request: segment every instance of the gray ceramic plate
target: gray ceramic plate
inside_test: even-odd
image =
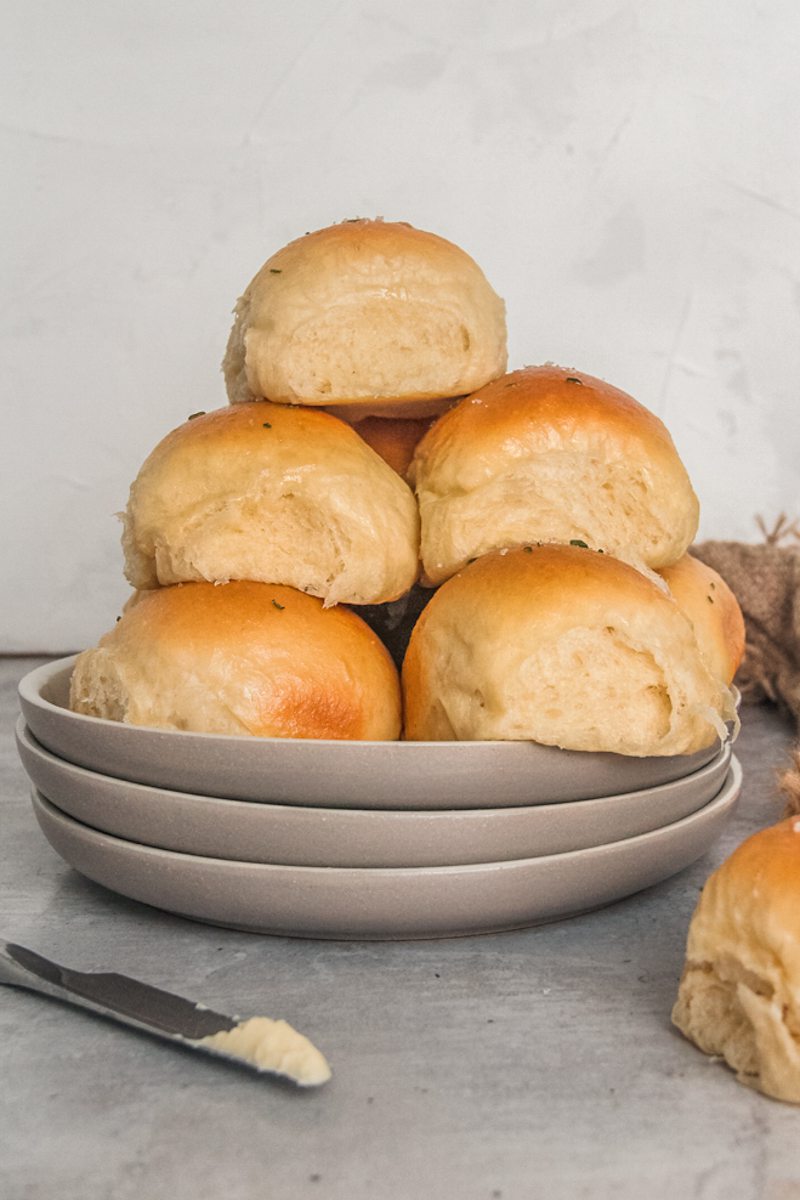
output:
[[[317,806],[381,809],[453,809],[545,804],[587,799],[644,789],[684,777],[710,762],[719,752],[719,743],[691,756],[637,758],[601,753],[565,751],[528,742],[367,742],[256,738],[158,730],[75,714],[67,709],[69,681],[74,659],[68,657],[29,672],[19,685],[20,702],[28,727],[39,742],[57,756],[97,772],[157,787],[234,799]]]
[[[726,745],[712,762],[686,778],[643,791],[564,804],[482,809],[411,811],[338,809],[277,805],[215,798],[153,788],[91,772],[55,757],[36,743],[20,718],[17,727],[17,746],[25,769],[38,790],[63,812],[100,831],[149,846],[224,859],[299,866],[361,867],[402,867],[445,866],[533,857],[582,849],[631,837],[677,821],[708,803],[719,792],[729,768],[731,749]]]
[[[34,791],[33,806],[42,830],[57,853],[81,874],[120,894],[170,912],[217,925],[270,934],[326,938],[382,939],[454,936],[510,929],[566,917],[605,905],[665,879],[700,857],[715,842],[734,806],[741,786],[741,771],[734,756],[724,787],[716,798],[695,813],[661,829],[607,845],[561,854],[503,862],[443,867],[373,869],[270,865],[188,855],[144,846],[100,833],[65,815]]]

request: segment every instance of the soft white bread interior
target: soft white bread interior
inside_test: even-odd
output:
[[[421,507],[423,576],[433,584],[443,581],[471,558],[500,547],[528,542],[580,542],[653,569],[673,563],[684,553],[695,535],[699,513],[698,500],[664,423],[627,394],[589,375],[549,365],[517,370],[464,399],[439,418],[417,447],[409,472]]]
[[[412,491],[390,466],[344,421],[318,410],[256,402],[217,410],[191,419],[165,437],[147,458],[131,488],[122,534],[126,577],[136,589],[194,580],[220,581],[243,579],[286,584],[324,599],[326,603],[381,603],[397,598],[411,587],[418,573],[418,514]]]
[[[175,730],[276,737],[350,739],[397,739],[400,729],[400,691],[397,670],[379,639],[355,613],[341,606],[325,609],[320,600],[288,587],[244,581],[225,584],[192,583],[136,594],[113,629],[96,646],[79,654],[71,680],[70,707],[75,711],[126,723]]]
[[[687,553],[674,564],[658,571],[666,582],[673,597],[689,618],[695,630],[700,650],[715,675],[730,685],[743,658],[745,646],[745,625],[742,611],[734,594],[726,582],[714,569]]]
[[[434,402],[473,391],[506,370],[505,307],[474,260],[452,242],[404,223],[359,219],[327,227],[293,241],[268,259],[239,300],[222,367],[231,403],[261,398],[289,404],[359,407],[380,415],[425,415],[440,408]]]
[[[414,740],[526,739],[573,750],[606,751],[633,756],[690,754],[725,735],[725,720],[734,715],[733,698],[728,688],[714,677],[702,659],[691,624],[672,598],[647,576],[608,555],[568,546],[550,545],[495,552],[478,559],[440,587],[427,604],[411,636],[402,671],[405,706],[405,737]]]
[[[751,836],[708,878],[689,926],[686,960],[672,1017],[676,1026],[705,1053],[722,1057],[743,1082],[777,1099],[800,1103],[800,819],[796,815]]]

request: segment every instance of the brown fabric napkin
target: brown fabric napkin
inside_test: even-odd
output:
[[[756,518],[765,540],[760,544],[716,541],[702,542],[692,547],[691,553],[716,570],[731,587],[742,609],[746,627],[746,647],[744,659],[735,680],[746,702],[770,700],[792,716],[800,733],[800,525],[781,516],[771,530]],[[780,775],[780,786],[788,801],[787,815],[800,811],[800,748],[800,744],[793,752],[793,766]]]

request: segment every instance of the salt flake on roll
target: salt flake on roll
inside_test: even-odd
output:
[[[692,754],[726,735],[725,721],[734,716],[733,693],[707,668],[690,622],[672,598],[638,570],[606,554],[570,546],[524,547],[485,555],[443,584],[428,602],[412,634],[402,669],[406,737],[411,740],[529,740],[566,749],[640,756]]]
[[[674,563],[687,549],[697,531],[699,504],[668,431],[657,417],[625,393],[594,377],[553,366],[538,366],[514,371],[467,397],[441,416],[417,447],[408,475],[417,492],[422,522],[422,562],[427,582],[440,584],[472,558],[504,546],[533,542],[582,543],[653,570]]]
[[[126,576],[134,588],[144,589],[187,581],[244,579],[288,585],[322,598],[327,603],[375,604],[394,600],[410,589],[418,574],[418,515],[414,497],[406,482],[344,421],[318,410],[256,402],[197,415],[165,437],[147,458],[132,486],[124,521],[123,543]]]

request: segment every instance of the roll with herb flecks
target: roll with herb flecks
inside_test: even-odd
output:
[[[422,558],[425,581],[439,584],[472,558],[501,547],[533,542],[582,543],[653,570],[674,563],[686,550],[697,533],[699,504],[669,432],[659,418],[624,392],[582,372],[549,365],[523,368],[500,378],[461,401],[441,416],[417,446],[408,477],[417,492],[422,524]]]
[[[143,589],[190,581],[223,582],[236,579],[289,585],[323,599],[325,603],[378,604],[396,599],[408,591],[418,576],[419,515],[411,488],[346,422],[321,410],[255,402],[195,415],[160,441],[144,463],[130,490],[123,531],[126,576],[133,587]]]
[[[402,667],[406,738],[412,740],[528,740],[565,749],[642,756],[691,754],[727,736],[725,722],[735,716],[734,695],[703,661],[691,623],[672,597],[648,576],[612,556],[576,546],[547,545],[497,551],[478,558],[435,591],[414,627]]]
[[[357,217],[296,238],[271,256],[252,280],[237,303],[222,369],[231,403],[263,398],[281,403],[333,407],[354,418],[367,415],[418,417],[440,412],[449,399],[469,393],[505,372],[507,360],[505,306],[474,259],[452,241],[405,223]]]
[[[227,584],[189,583],[135,594],[116,624],[95,646],[79,655],[71,678],[70,707],[80,713],[140,726],[208,733],[275,737],[374,740],[396,740],[400,730],[400,694],[397,670],[379,639],[353,611],[341,606],[326,609],[320,600],[288,587],[255,582],[232,582]]]
[[[666,583],[673,597],[692,622],[700,650],[713,672],[727,684],[731,684],[744,656],[746,630],[742,611],[734,593],[718,572],[692,555],[687,553],[670,567],[662,568],[659,573]]]

